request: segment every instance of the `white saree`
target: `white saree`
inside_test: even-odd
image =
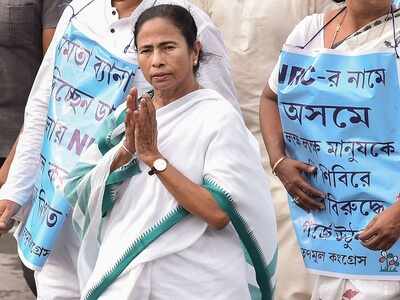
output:
[[[136,159],[110,174],[110,165],[123,137],[125,111],[121,107],[108,120],[101,129],[95,144],[83,155],[81,161],[72,173],[66,192],[73,207],[73,218],[74,226],[82,240],[78,261],[78,271],[83,299],[205,299],[222,300],[271,299],[275,285],[275,273],[277,248],[275,216],[256,141],[247,129],[239,113],[215,91],[203,89],[191,93],[156,111],[159,150],[173,166],[194,182],[207,188],[220,206],[230,217],[231,223],[221,231],[211,230],[203,220],[190,214],[179,205],[157,177],[147,175],[148,167]]]

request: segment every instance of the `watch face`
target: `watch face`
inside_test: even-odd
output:
[[[158,172],[162,172],[163,171],[167,168],[167,161],[165,159],[159,158],[154,161],[153,166]]]

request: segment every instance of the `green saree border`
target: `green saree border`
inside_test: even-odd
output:
[[[275,287],[271,285],[271,280],[275,273],[277,261],[277,249],[275,252],[272,261],[267,265],[262,251],[253,233],[245,220],[236,209],[231,195],[220,186],[214,179],[209,176],[205,176],[203,180],[203,187],[207,189],[211,193],[218,204],[229,216],[231,222],[239,236],[240,239],[246,250],[248,255],[255,270],[257,282],[261,293],[261,300],[272,300]],[[253,288],[253,294],[255,294],[254,287]]]
[[[126,114],[126,110],[125,108],[115,120],[115,115],[110,115],[102,124],[96,134],[96,140],[99,150],[102,154],[104,156],[107,152],[121,141],[124,135],[125,134],[121,134],[113,138],[112,137],[114,129],[124,122]]]
[[[180,206],[167,214],[163,219],[136,239],[111,269],[103,276],[101,280],[90,289],[84,299],[87,300],[97,300],[103,292],[110,286],[133,260],[135,258],[145,249],[159,237],[185,218],[190,213]]]
[[[104,217],[110,212],[113,207],[115,202],[116,192],[116,188],[122,183],[126,180],[140,173],[141,173],[137,159],[134,159],[126,165],[119,168],[111,173],[107,179],[103,198],[102,205],[102,217]]]
[[[272,300],[275,288],[271,283],[276,270],[277,258],[277,249],[275,252],[272,260],[267,266],[263,253],[256,240],[247,223],[234,206],[232,197],[211,178],[206,176],[203,180],[203,187],[210,191],[218,204],[228,215],[244,246],[255,270],[259,289],[253,285],[249,287],[253,300]],[[103,276],[88,292],[84,299],[87,300],[97,300],[102,294],[119,276],[134,259],[144,250],[159,237],[185,218],[190,213],[180,206],[170,212],[154,226],[138,237],[117,261],[113,267],[107,272]]]

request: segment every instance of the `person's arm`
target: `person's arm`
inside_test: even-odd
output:
[[[124,146],[120,148],[116,154],[112,163],[110,167],[110,171],[112,172],[121,167],[127,164],[132,158],[132,156],[135,152],[135,137],[134,133],[135,129],[134,114],[136,107],[138,92],[136,88],[132,88],[129,93],[126,99],[126,108],[127,106],[125,121],[125,137]]]
[[[170,163],[163,172],[157,174],[158,178],[179,204],[192,214],[201,218],[212,228],[217,229],[223,229],[229,222],[229,218],[225,212],[220,208],[210,192],[206,189],[195,183],[185,176]],[[128,102],[128,112],[126,118],[126,146],[131,153],[136,152],[139,159],[151,168],[154,161],[158,158],[163,158],[162,154],[158,151],[157,140],[157,124],[154,105],[149,97],[144,97],[140,105],[138,110],[136,110],[132,96]],[[125,153],[125,160],[130,157],[126,155],[125,149],[120,149],[121,154]],[[124,160],[122,162],[115,164],[112,168],[120,167]]]
[[[50,44],[55,32],[55,28],[44,28],[42,31],[42,42],[43,54],[44,56]]]
[[[4,184],[7,178],[10,167],[15,155],[15,152],[18,141],[18,136],[12,147],[5,161],[0,169],[0,187]],[[44,56],[50,44],[52,39],[55,32],[55,28],[47,28],[42,30],[42,40],[43,54]]]
[[[315,167],[296,160],[292,159],[286,155],[282,126],[279,113],[277,101],[277,96],[267,84],[262,94],[260,101],[260,122],[261,130],[265,145],[269,156],[272,167],[278,163],[274,171],[281,181],[290,195],[299,202],[296,203],[306,210],[319,210],[325,207],[318,199],[324,198],[324,194],[310,185],[302,175],[302,173],[307,173],[311,174],[315,172]]]
[[[65,1],[57,0],[50,3],[45,1],[45,7],[42,8],[44,13],[42,19],[43,24],[42,35],[42,44],[43,56],[44,56],[50,44],[55,32],[55,28],[59,18],[63,9],[62,5]],[[0,187],[4,184],[7,178],[10,167],[15,155],[15,153],[19,136],[16,140],[13,145],[13,146],[8,155],[0,170]]]
[[[14,158],[19,136],[18,136],[11,149],[6,159],[0,169],[0,187],[6,182],[11,164]],[[43,54],[44,56],[50,44],[54,34],[55,30],[55,28],[47,28],[42,30],[42,38]]]
[[[174,197],[179,204],[192,214],[202,218],[212,229],[223,229],[229,222],[229,217],[219,206],[209,191],[199,185],[194,183],[186,177],[173,166],[169,163],[166,170],[157,174],[158,177],[163,184]],[[151,166],[153,161],[157,158],[162,157],[160,154],[147,161],[146,165]]]
[[[361,233],[358,237],[364,247],[374,251],[381,250],[385,251],[389,249],[399,240],[400,236],[400,203],[399,196],[397,196],[396,202],[391,206],[387,208],[373,219]]]
[[[13,159],[15,154],[16,147],[18,142],[18,138],[17,138],[12,147],[12,148],[7,156],[7,157],[0,169],[0,187],[6,182],[9,170]]]
[[[281,122],[277,102],[277,97],[275,93],[267,85],[264,89],[261,96],[260,105],[260,111],[259,116],[260,118],[261,130],[266,148],[270,159],[271,165],[272,166],[282,157],[286,156]]]
[[[30,200],[33,186],[39,166],[39,158],[46,121],[49,99],[51,88],[56,45],[63,34],[70,18],[71,11],[68,11],[63,17],[57,29],[53,39],[40,67],[27,102],[24,121],[24,129],[20,135],[17,146],[15,151],[15,155],[8,174],[7,180],[0,190],[0,234],[8,230],[11,216],[12,218],[20,207]]]
[[[57,24],[65,8],[70,1],[66,0],[43,0],[42,5],[42,44],[43,54],[45,54],[51,42],[54,35]]]
[[[123,123],[126,118],[126,104],[122,103],[101,123],[95,135],[95,140],[88,149],[83,152],[74,168],[69,172],[64,189],[64,193],[72,208],[79,202],[78,208],[87,207],[88,203],[87,195],[83,192],[95,176],[98,181],[98,167],[104,169],[102,163],[108,163],[111,158],[108,169],[105,172],[101,171],[101,176],[104,176],[105,194],[109,188],[118,186],[125,181],[141,172],[136,160],[121,146],[124,142],[125,130]],[[102,213],[107,213],[112,207],[112,202],[110,206]],[[132,88],[129,93],[136,93],[136,88]],[[119,149],[111,154],[115,147],[119,147]],[[86,214],[87,209],[82,209],[83,214]]]
[[[12,201],[8,200],[0,200],[0,235],[9,231],[13,227],[14,221],[10,219],[19,211],[20,205]],[[3,186],[7,179],[8,173],[13,159],[15,154],[15,150],[18,142],[18,137],[13,145],[11,150],[3,164],[0,169],[0,188]]]

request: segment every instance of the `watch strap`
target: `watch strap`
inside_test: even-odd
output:
[[[166,159],[162,158],[158,159],[156,159],[153,164],[153,165],[148,172],[149,175],[152,175],[163,172],[167,168],[168,164],[168,161]],[[165,164],[164,168],[162,170],[158,169],[157,170],[155,163],[156,165],[157,160],[162,160]]]
[[[148,171],[148,175],[153,175],[157,173],[157,170],[153,167]]]

